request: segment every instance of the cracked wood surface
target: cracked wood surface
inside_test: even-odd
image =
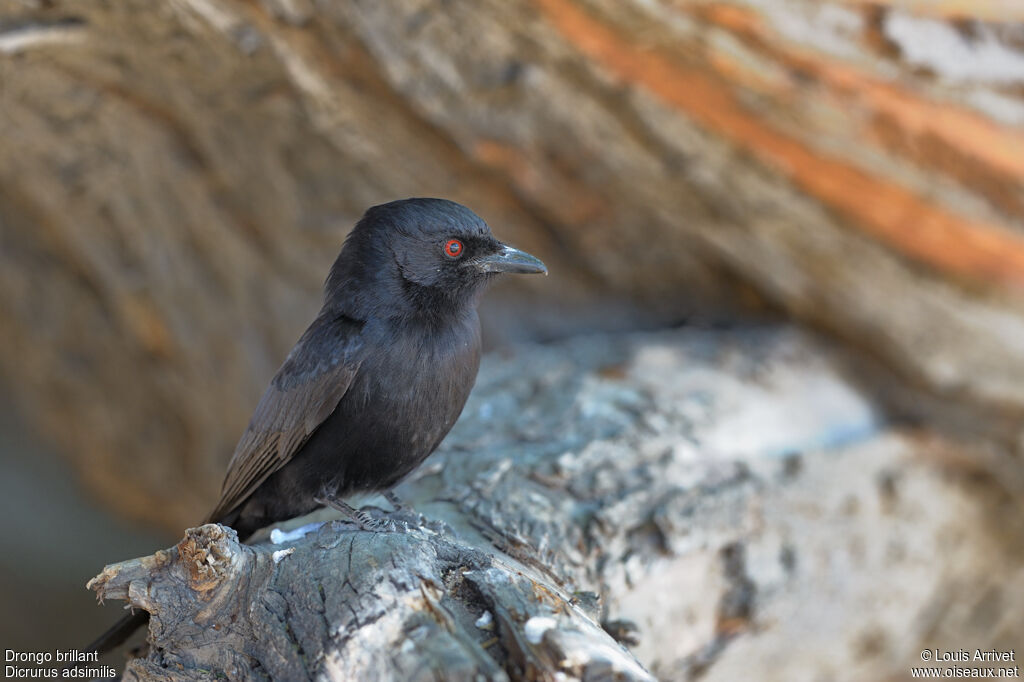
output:
[[[107,567],[90,585],[102,599],[124,599],[152,613],[149,656],[129,663],[129,679],[352,679],[383,680],[490,679],[744,680],[756,669],[761,680],[900,679],[923,647],[957,647],[968,641],[1009,649],[1021,636],[1020,552],[1021,508],[1003,486],[979,472],[969,453],[928,433],[889,431],[873,406],[846,378],[846,362],[815,340],[786,327],[586,337],[488,355],[463,417],[440,449],[399,491],[429,522],[408,532],[370,533],[331,523],[296,541],[239,545],[232,531],[212,525],[190,530],[174,549]]]
[[[996,436],[1017,448],[1024,402],[1024,249],[1022,39],[1016,12],[997,2],[709,1],[507,0],[313,3],[307,0],[124,2],[0,0],[0,369],[38,429],[60,443],[93,491],[123,512],[178,529],[214,500],[223,464],[267,379],[316,309],[318,287],[351,222],[370,204],[408,195],[445,195],[475,208],[501,237],[545,258],[549,280],[508,282],[483,306],[487,339],[550,338],[581,330],[673,323],[694,314],[777,310],[832,333],[895,371],[898,381],[975,409],[973,421],[1004,420]]]

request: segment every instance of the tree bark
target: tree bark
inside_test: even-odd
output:
[[[444,195],[472,206],[504,237],[549,261],[551,279],[508,283],[486,305],[489,338],[548,338],[584,329],[670,323],[698,313],[775,309],[836,334],[932,396],[974,407],[976,420],[1003,419],[998,436],[1018,448],[1024,393],[1024,236],[1024,155],[1021,14],[1004,3],[831,2],[632,2],[541,0],[351,2],[182,0],[157,6],[147,0],[3,2],[0,15],[0,367],[41,430],[59,440],[95,491],[125,511],[180,529],[214,498],[223,465],[265,382],[317,307],[317,288],[348,227],[369,204],[407,195]]]
[[[401,493],[428,521],[403,532],[373,533],[330,522],[302,538],[240,545],[231,530],[212,525],[190,530],[175,548],[108,567],[89,584],[102,599],[123,599],[152,613],[149,655],[128,664],[128,680],[264,679],[409,680],[514,679],[737,680],[756,672],[758,680],[903,678],[924,647],[1007,647],[1021,640],[1021,593],[1007,588],[1022,577],[1015,536],[1023,529],[1021,508],[994,481],[978,476],[970,456],[938,438],[886,430],[870,403],[842,376],[835,354],[793,330],[769,328],[586,338],[486,357],[478,387],[450,438]]]

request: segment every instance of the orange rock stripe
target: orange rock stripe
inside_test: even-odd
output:
[[[822,154],[763,123],[739,104],[727,88],[703,73],[656,52],[636,46],[568,0],[534,0],[537,6],[566,40],[584,54],[624,80],[642,86],[711,131],[725,137],[746,148],[766,164],[785,173],[806,192],[848,219],[851,223],[908,256],[942,270],[977,278],[1024,285],[1024,239],[998,224],[963,217],[933,205],[908,190],[871,175],[843,161]]]

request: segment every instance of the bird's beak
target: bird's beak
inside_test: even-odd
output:
[[[494,273],[547,274],[547,268],[541,260],[525,252],[503,244],[497,252],[476,259],[472,262],[481,272]]]

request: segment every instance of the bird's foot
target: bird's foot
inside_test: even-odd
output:
[[[428,530],[437,533],[451,533],[452,529],[442,521],[428,518],[415,510],[412,506],[403,501],[393,490],[383,491],[382,496],[396,509],[389,517],[412,527]]]
[[[374,532],[408,532],[414,528],[437,534],[453,534],[452,529],[443,521],[430,519],[415,511],[412,507],[405,503],[392,491],[385,491],[382,495],[395,509],[389,513],[376,507],[357,509],[335,495],[328,493],[324,493],[316,499],[318,503],[342,512],[347,520],[363,530]]]
[[[384,498],[393,506],[394,510],[389,516],[392,519],[410,526],[420,528],[427,527],[429,522],[423,515],[416,512],[414,508],[406,503],[395,493],[391,489],[381,493]]]
[[[382,493],[382,495],[388,502],[392,504],[396,511],[403,512],[414,512],[411,506],[407,505],[393,490],[387,490]]]
[[[347,518],[353,522],[362,530],[373,532],[405,532],[411,529],[409,524],[401,520],[396,520],[386,516],[378,518],[362,509],[356,509],[343,500],[333,496],[326,495],[315,499],[316,502],[342,512]]]
[[[387,515],[393,520],[408,527],[422,530],[429,533],[454,535],[453,529],[446,523],[439,519],[427,517],[407,507]]]
[[[385,533],[396,532],[407,532],[411,529],[409,525],[401,521],[397,521],[386,516],[378,518],[370,516],[364,512],[365,520],[361,521],[361,528],[368,531]]]

